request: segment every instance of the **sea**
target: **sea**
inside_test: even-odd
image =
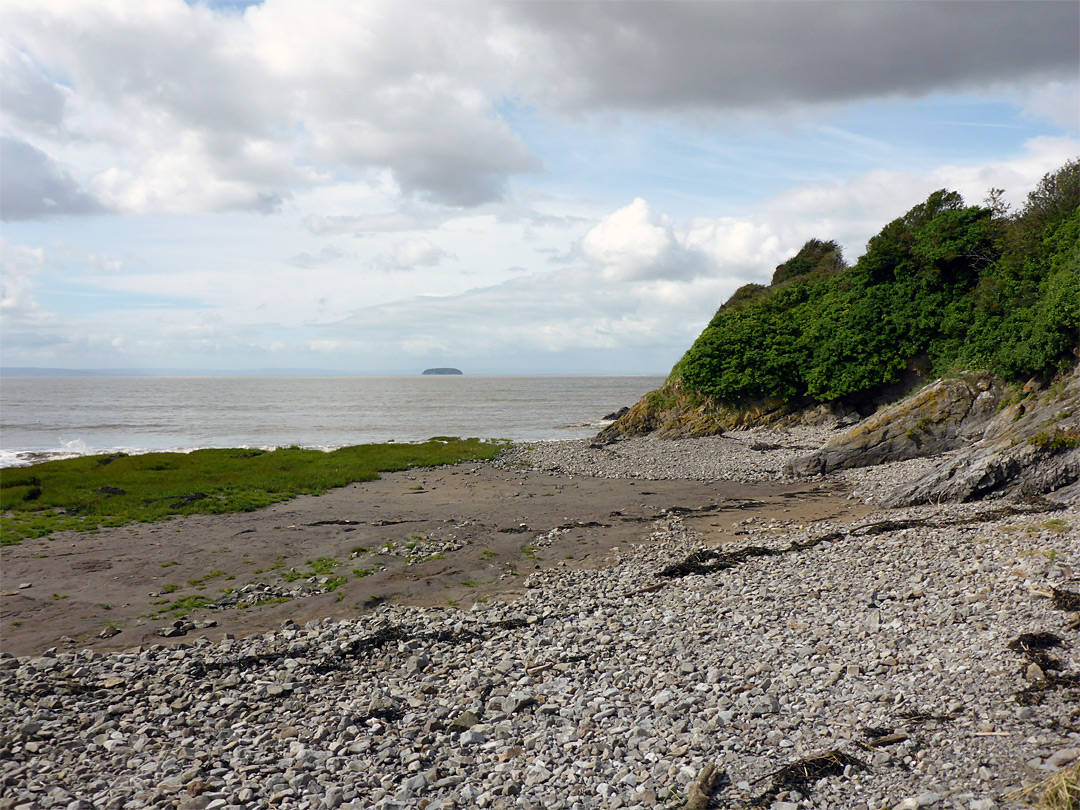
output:
[[[662,376],[418,375],[414,376],[269,377],[5,377],[0,380],[0,467],[22,466],[56,458],[116,452],[135,453],[229,447],[262,448],[297,446],[327,450],[354,444],[421,441],[437,436],[538,441],[589,437],[603,427],[605,416],[632,404],[664,382]]]

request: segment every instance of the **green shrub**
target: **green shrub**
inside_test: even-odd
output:
[[[1080,330],[1080,164],[1074,161],[1044,178],[1019,215],[1004,218],[999,207],[966,206],[959,194],[941,189],[888,225],[868,242],[866,253],[851,267],[846,267],[835,243],[810,239],[795,257],[777,267],[771,286],[745,285],[725,303],[674,369],[668,381],[682,380],[685,392],[729,404],[779,397],[799,405],[865,395],[899,380],[916,365],[939,375],[959,367],[990,370],[1013,382],[1037,375],[1048,377],[1075,364]],[[657,393],[647,400],[653,407],[672,404]]]

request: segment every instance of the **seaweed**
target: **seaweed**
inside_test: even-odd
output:
[[[1016,702],[1023,706],[1039,705],[1047,693],[1059,688],[1080,689],[1080,674],[1061,672],[1062,666],[1060,660],[1050,655],[1047,650],[1063,646],[1063,640],[1054,634],[1047,632],[1022,634],[1007,645],[1009,649],[1019,653],[1030,663],[1037,665],[1042,672],[1043,676],[1015,695]]]
[[[1080,593],[1070,591],[1051,587],[1052,599],[1051,605],[1053,609],[1070,612],[1080,612]]]
[[[832,776],[843,776],[851,771],[859,771],[870,770],[866,764],[852,755],[839,750],[831,750],[821,754],[798,760],[783,767],[771,774],[772,786],[767,790],[750,801],[752,807],[767,807],[771,804],[782,791],[797,791],[805,796],[810,794],[814,784],[821,779]]]

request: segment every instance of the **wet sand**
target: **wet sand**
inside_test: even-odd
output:
[[[503,469],[491,464],[466,463],[451,467],[387,474],[377,481],[351,485],[317,497],[306,496],[251,513],[220,516],[192,516],[89,533],[66,532],[1,550],[0,650],[16,655],[40,654],[49,647],[112,650],[155,644],[188,643],[201,635],[215,641],[228,634],[238,637],[277,629],[283,621],[357,617],[383,601],[466,610],[479,600],[511,600],[525,591],[524,581],[534,570],[553,567],[602,567],[630,544],[647,542],[653,520],[665,510],[682,510],[687,525],[717,543],[739,541],[748,522],[792,526],[823,519],[845,521],[865,517],[872,509],[849,499],[834,485],[608,479]],[[258,583],[291,588],[280,575],[323,557],[337,562],[330,575],[348,577],[336,591],[243,609],[194,610],[189,620],[216,620],[217,626],[167,640],[154,632],[175,620],[160,610],[187,596],[217,599],[223,590]],[[444,543],[462,546],[413,565],[407,561],[408,546],[437,547]],[[121,629],[111,638],[98,637],[107,624]],[[535,538],[563,527],[538,547]],[[375,570],[359,577],[353,571]]]

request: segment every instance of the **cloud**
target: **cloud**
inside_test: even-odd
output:
[[[536,30],[527,41],[534,54],[529,63],[537,78],[529,90],[551,106],[587,112],[606,107],[623,110],[673,109],[758,110],[816,103],[842,103],[882,96],[921,96],[940,91],[969,90],[1036,79],[1057,78],[1075,83],[1080,49],[1080,8],[1074,3],[1049,2],[939,3],[880,2],[874,3],[781,1],[777,2],[671,3],[508,3],[500,7],[511,24]]]
[[[0,218],[6,221],[37,219],[64,215],[102,213],[103,208],[92,196],[83,190],[72,176],[44,152],[24,141],[2,136],[0,140]]]
[[[33,277],[39,273],[44,263],[44,249],[11,243],[0,237],[0,310],[6,319],[20,319],[28,317],[37,312],[38,305],[33,295]]]
[[[666,355],[685,348],[715,307],[695,301],[710,282],[670,282],[684,294],[672,293],[658,302],[635,285],[610,286],[598,273],[578,268],[539,275],[519,276],[499,284],[451,296],[429,297],[421,296],[381,306],[363,309],[341,322],[323,327],[332,338],[377,357],[423,356],[438,353],[511,367],[524,354],[570,355],[581,351],[658,350]],[[673,308],[681,308],[682,315],[674,327],[670,321]],[[701,317],[701,323],[693,323],[695,313]]]
[[[602,278],[609,281],[630,281],[654,278],[679,279],[692,278],[704,272],[706,268],[699,251],[680,242],[674,232],[671,220],[655,211],[642,198],[637,198],[629,205],[603,218],[582,240],[581,251],[588,260],[601,269]]]
[[[335,235],[348,234],[360,236],[364,234],[419,230],[425,230],[438,226],[447,217],[435,214],[417,214],[404,211],[397,211],[378,214],[364,215],[310,215],[304,218],[304,225],[315,235]]]
[[[387,270],[410,270],[424,266],[430,267],[439,264],[443,258],[448,257],[448,253],[427,239],[418,237],[395,242],[390,253],[382,255],[376,259],[376,264]]]
[[[327,0],[315,9],[300,0],[267,0],[261,4],[196,3],[168,0],[72,4],[58,0],[8,0],[2,9],[5,118],[14,137],[47,148],[64,143],[64,164],[110,208],[127,213],[275,210],[300,190],[324,184],[372,184],[388,172],[402,196],[443,206],[471,208],[507,199],[511,179],[545,170],[516,118],[505,111],[713,115],[776,113],[874,98],[1015,87],[1034,113],[1064,118],[1059,102],[1076,92],[1080,7],[1069,2],[750,2],[398,3]],[[354,222],[355,230],[410,229],[391,215]],[[344,221],[319,220],[310,227],[348,227]],[[73,205],[69,213],[88,213],[91,207]],[[30,135],[56,139],[48,146]]]
[[[0,94],[3,98],[0,114],[6,119],[33,132],[57,133],[61,129],[65,106],[65,94],[61,87],[50,81],[25,54],[18,51],[8,42],[0,41]]]
[[[332,263],[346,255],[344,252],[335,246],[329,245],[322,248],[318,254],[313,255],[307,252],[303,252],[290,258],[289,263],[295,266],[303,268],[309,268]]]

